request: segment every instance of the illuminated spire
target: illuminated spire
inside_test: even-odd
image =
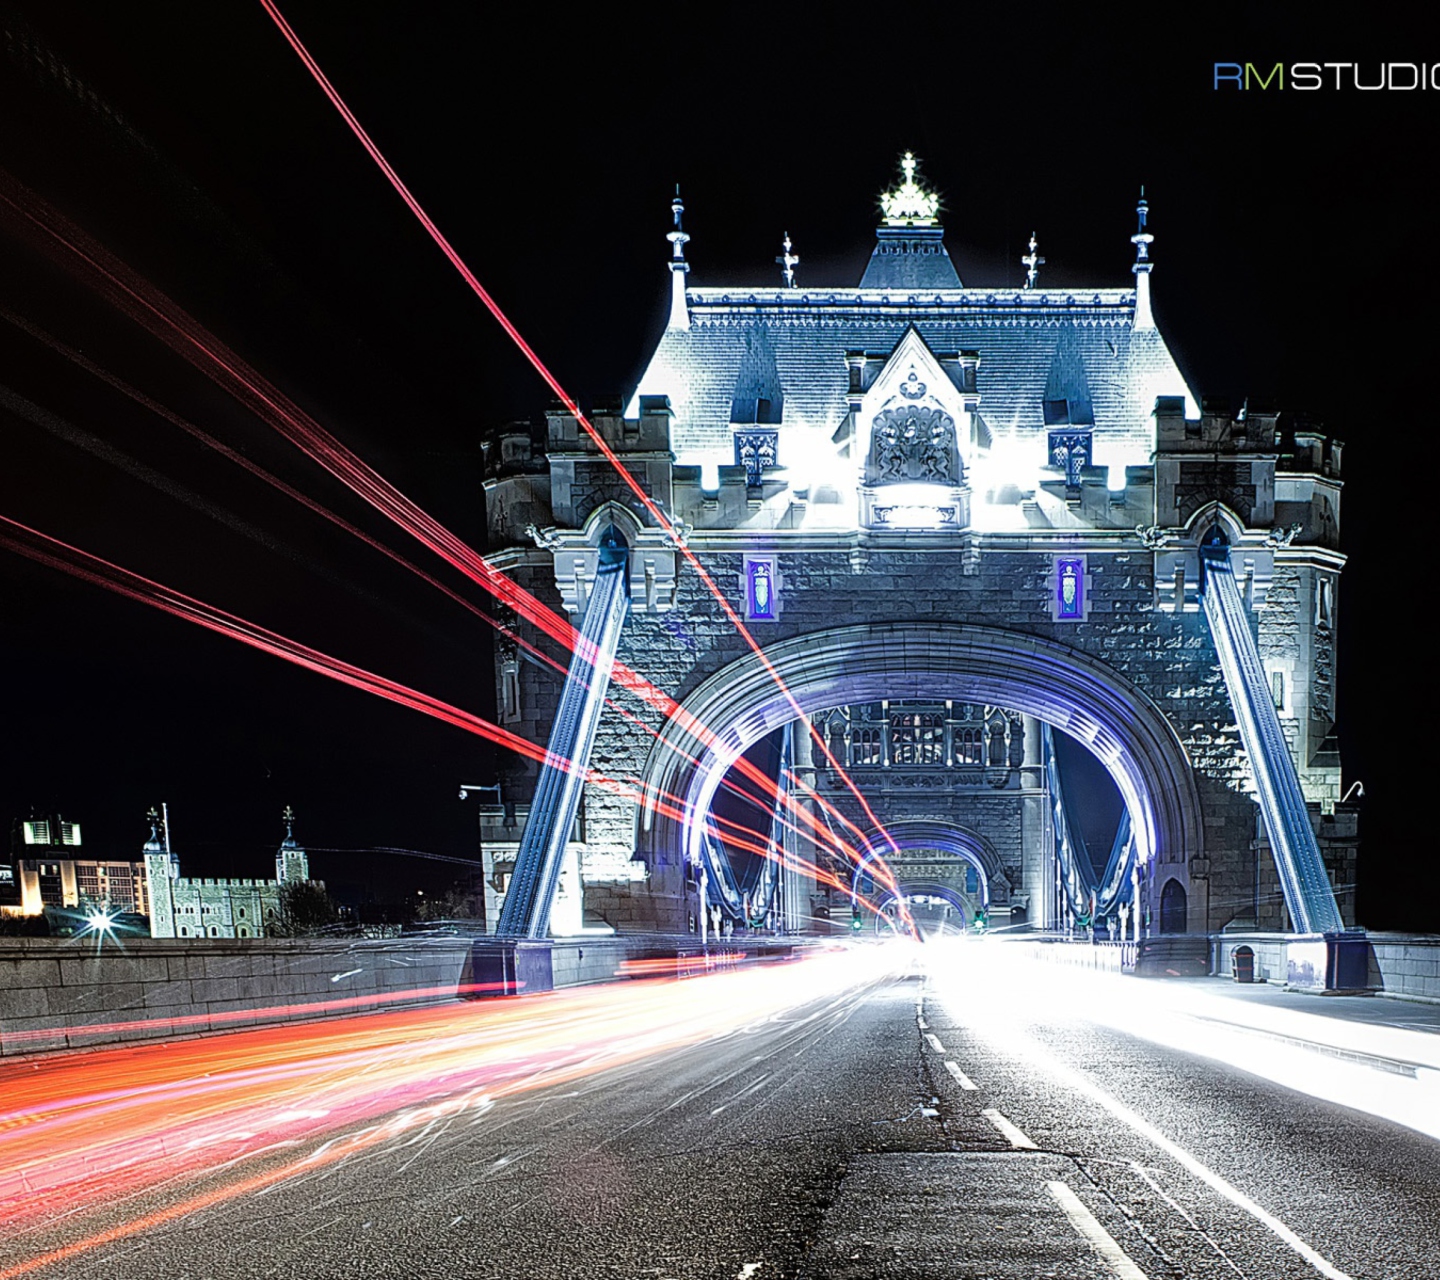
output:
[[[1138,225],[1137,233],[1131,237],[1131,242],[1137,246],[1137,258],[1132,270],[1136,277],[1136,302],[1133,326],[1135,330],[1155,328],[1150,299],[1150,276],[1153,266],[1149,259],[1149,247],[1155,238],[1146,229],[1148,206],[1142,185],[1137,209]]]
[[[281,847],[296,847],[293,829],[295,814],[292,806],[287,804],[281,815],[286,827],[286,836]]]
[[[668,327],[675,329],[689,329],[689,322],[684,279],[690,268],[684,257],[684,247],[691,237],[682,229],[683,204],[677,184],[671,207],[674,224],[674,229],[666,235],[672,246],[672,258],[669,265],[672,273],[672,299]]]
[[[922,187],[916,180],[918,162],[912,153],[907,151],[901,161],[901,170],[905,178],[899,186],[882,194],[880,200],[887,224],[893,227],[925,227],[938,225],[937,215],[940,201],[939,194]]]
[[[787,231],[784,235],[783,246],[783,255],[776,258],[775,262],[783,268],[782,273],[788,287],[792,288],[796,287],[794,267],[800,263],[799,257],[792,254],[792,243]]]
[[[1047,259],[1037,254],[1038,243],[1033,230],[1028,245],[1029,251],[1028,255],[1022,255],[1021,261],[1027,268],[1027,275],[1025,285],[1026,290],[1034,288],[1038,277],[1038,267],[1044,264]]]

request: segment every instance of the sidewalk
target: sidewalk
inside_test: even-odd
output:
[[[1323,995],[1287,990],[1276,984],[1241,984],[1229,979],[1211,977],[1166,982],[1175,992],[1174,1011],[1204,1022],[1222,1025],[1248,1034],[1410,1075],[1419,1067],[1440,1072],[1440,1005],[1361,995]]]

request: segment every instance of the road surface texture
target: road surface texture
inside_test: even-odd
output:
[[[1324,1017],[1324,1000],[1294,996],[1233,1002],[1254,1025],[1236,1032],[1212,1013],[1165,1012],[1194,985],[996,972],[1001,947],[934,965],[930,976],[850,959],[669,982],[644,982],[535,999],[319,1024],[304,1051],[259,1032],[19,1062],[0,1072],[0,1276],[130,1279],[503,1277],[507,1280],[743,1280],[973,1277],[977,1280],[1350,1277],[1427,1280],[1440,1276],[1440,1142],[1416,1129],[1295,1090],[1211,1056],[1240,1056],[1273,1075],[1292,1068],[1382,1109],[1440,1076],[1397,1053],[1309,1047],[1284,1017]],[[1425,1014],[1372,1000],[1375,1012],[1349,1027],[1440,1043]],[[1435,1092],[1417,1094],[1424,1126]]]

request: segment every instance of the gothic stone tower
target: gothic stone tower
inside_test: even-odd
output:
[[[743,617],[802,710],[854,762],[855,708],[899,707],[906,729],[932,728],[930,773],[968,769],[976,776],[907,788],[870,770],[881,823],[948,829],[970,846],[994,907],[1045,925],[1060,920],[1036,738],[1041,721],[1080,740],[1111,773],[1136,831],[1142,917],[1197,932],[1238,921],[1281,928],[1284,911],[1253,796],[1256,784],[1200,598],[1206,542],[1227,543],[1264,673],[1315,826],[1340,884],[1353,883],[1353,830],[1335,810],[1341,782],[1333,730],[1341,445],[1269,412],[1232,416],[1196,402],[1150,313],[1150,238],[1142,201],[1133,288],[1044,289],[1033,243],[1025,288],[964,287],[944,245],[935,198],[907,158],[864,276],[855,288],[797,286],[787,244],[783,287],[691,288],[676,197],[669,323],[628,406],[597,409],[593,423]],[[590,764],[673,800],[656,808],[588,787],[563,890],[591,924],[684,929],[712,797],[734,758],[796,715],[689,563],[567,413],[555,411],[541,457],[523,432],[503,436],[489,463],[490,562],[579,621],[607,530],[626,539],[631,607],[617,654],[718,735],[706,746],[639,701],[602,718]],[[545,742],[561,679],[511,642],[497,651],[498,706],[507,725]],[[534,789],[534,772],[517,765],[507,794]],[[884,750],[912,750],[887,718]],[[978,755],[967,744],[967,715],[984,735]],[[813,758],[795,759],[801,779],[818,777]]]

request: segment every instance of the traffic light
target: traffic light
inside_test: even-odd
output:
[[[863,927],[863,920],[860,904],[857,902],[852,903],[851,920],[851,927],[852,933],[859,933]]]

